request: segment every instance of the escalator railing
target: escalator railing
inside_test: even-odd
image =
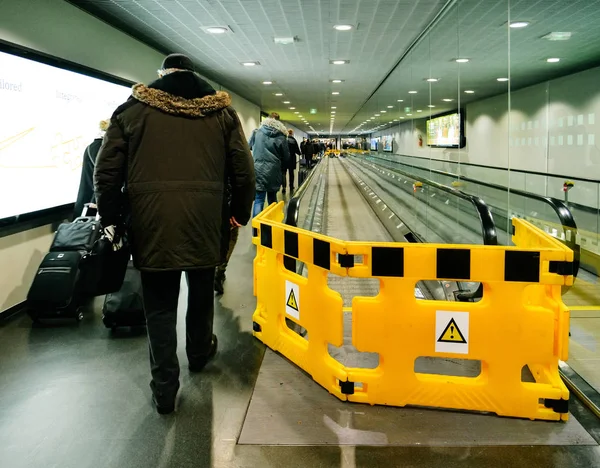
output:
[[[544,220],[561,227],[562,232],[555,236],[575,252],[574,273],[576,277],[580,263],[581,250],[578,240],[578,230],[576,222],[571,211],[564,202],[558,199],[529,192],[523,190],[510,188],[490,182],[486,182],[436,169],[430,169],[402,162],[370,155],[367,155],[367,160],[386,168],[408,174],[418,180],[426,175],[430,178],[434,176],[439,178],[442,182],[449,185],[456,184],[460,186],[466,182],[476,187],[468,186],[461,187],[461,191],[472,190],[479,194],[484,195],[476,188],[483,187],[496,191],[502,196],[494,198],[490,192],[486,192],[486,199],[497,218],[502,219],[498,226],[510,226],[511,215],[528,218],[536,224],[536,217],[553,218]],[[501,199],[505,199],[508,206],[511,195],[513,197],[512,206],[500,207]],[[522,213],[517,212],[516,207],[522,207]],[[511,233],[507,227],[509,240]]]

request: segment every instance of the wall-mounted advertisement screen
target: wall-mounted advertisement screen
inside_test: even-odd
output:
[[[393,152],[393,137],[390,135],[386,136],[383,136],[382,141],[382,148],[384,152]]]
[[[452,113],[445,115],[432,118],[427,121],[427,145],[433,147],[462,148],[464,145],[464,138],[463,131],[464,127],[461,113]]]
[[[370,145],[370,150],[373,151],[378,151],[379,147],[380,136],[375,138],[371,138]]]
[[[72,203],[76,199],[80,178],[84,150],[99,133],[99,121],[110,118],[117,106],[124,102],[130,94],[130,88],[6,53],[0,51],[0,201],[0,219]]]

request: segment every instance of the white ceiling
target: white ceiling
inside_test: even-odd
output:
[[[298,111],[318,130],[348,133],[378,111],[387,110],[374,121],[383,126],[395,117],[416,118],[430,111],[427,105],[435,105],[434,112],[455,109],[466,101],[506,92],[509,85],[514,89],[600,63],[600,0],[167,0],[68,0],[165,53],[182,52],[193,58],[202,74],[261,106],[265,112],[277,111],[287,121],[306,131],[310,130],[293,112]],[[551,31],[573,31],[573,39],[563,42],[550,42],[539,38]],[[232,32],[222,35],[209,35],[201,29],[208,26],[229,26]],[[507,28],[508,18],[531,21],[530,27],[518,30]],[[273,37],[298,36],[299,42],[289,45],[276,45]],[[351,23],[357,28],[348,32],[334,31],[333,25]],[[548,64],[544,59],[555,55],[563,59],[557,64]],[[260,66],[250,68],[240,65],[244,61],[260,61]],[[458,57],[469,57],[471,62],[459,65],[452,60]],[[424,112],[406,116],[405,105]],[[331,106],[336,106],[335,124],[330,128]],[[333,59],[351,60],[347,65],[331,65]],[[510,83],[498,83],[496,77],[510,76]],[[431,76],[441,80],[437,83],[429,84],[424,79]],[[476,90],[474,95],[463,94],[464,89]],[[330,83],[333,78],[345,80],[340,84]],[[310,108],[318,109],[317,115],[309,115]],[[274,81],[273,86],[262,85],[265,80]],[[450,103],[443,103],[442,98],[455,99]],[[419,94],[409,95],[408,90],[417,90]],[[439,15],[430,31],[427,27]],[[339,96],[331,95],[337,89]]]

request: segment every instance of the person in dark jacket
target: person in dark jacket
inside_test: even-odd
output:
[[[186,325],[186,350],[190,372],[201,371],[217,351],[217,339],[213,332],[214,299],[213,284],[216,266],[221,262],[223,217],[226,212],[225,184],[230,179],[232,186],[229,221],[232,226],[245,225],[250,219],[255,180],[251,156],[240,122],[227,93],[217,92],[194,72],[194,67],[189,57],[174,53],[165,59],[159,72],[160,78],[149,85],[135,84],[129,100],[114,112],[98,156],[94,178],[98,210],[105,230],[110,233],[121,223],[127,206],[130,213],[129,237],[135,266],[141,270],[142,286],[150,349],[153,400],[160,415],[174,411],[180,371],[177,355],[176,321],[181,272],[186,272],[188,287]]]
[[[253,216],[257,215],[263,210],[266,197],[269,205],[277,202],[277,194],[282,184],[282,168],[288,166],[290,157],[287,139],[287,128],[280,122],[278,113],[273,113],[264,120],[260,128],[252,134],[249,144],[253,154],[256,177],[256,198],[254,204]]]
[[[289,174],[289,180],[290,194],[293,194],[294,190],[294,172],[296,168],[297,161],[296,156],[301,154],[300,149],[296,140],[293,135],[294,133],[292,129],[289,129],[287,138],[289,153],[289,163],[286,168],[284,165],[282,173],[283,179],[283,189],[282,191],[285,195],[286,191],[286,175]]]
[[[307,140],[304,146],[303,151],[304,158],[306,161],[307,166],[310,168],[313,166],[313,158],[315,153],[314,150],[314,145],[310,139],[307,139]]]
[[[81,216],[85,205],[89,203],[95,203],[95,199],[93,179],[94,170],[98,153],[102,143],[105,132],[109,124],[109,120],[102,120],[99,125],[100,133],[86,148],[83,155],[81,176],[80,181],[77,198],[75,204],[73,218]]]

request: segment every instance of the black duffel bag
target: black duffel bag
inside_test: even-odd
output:
[[[71,223],[63,223],[59,225],[50,248],[50,252],[71,252],[75,251],[84,252],[90,252],[97,240],[101,237],[102,229],[99,221],[92,217],[79,217]]]
[[[131,256],[131,250],[129,244],[123,238],[123,246],[118,250],[114,250],[112,242],[103,236],[95,242],[89,254],[85,255],[82,262],[81,267],[84,277],[84,292],[89,295],[98,296],[113,293],[119,291],[123,283],[129,260]]]

